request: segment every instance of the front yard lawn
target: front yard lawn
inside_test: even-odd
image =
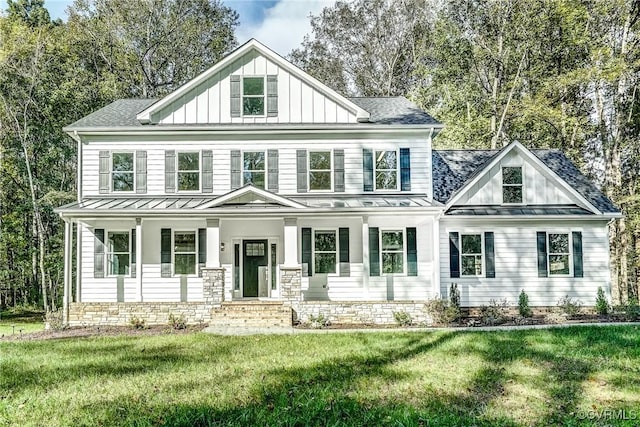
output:
[[[407,332],[227,337],[197,333],[178,335],[97,337],[32,341],[0,341],[0,425],[168,425],[201,426],[210,425],[307,425],[322,426],[345,425],[450,426],[471,425],[637,425],[640,421],[640,328],[636,326],[606,326],[494,332]]]
[[[18,307],[17,308],[4,311],[0,311],[0,337],[17,336],[28,333],[42,331],[44,330],[43,312],[33,309],[26,309]]]

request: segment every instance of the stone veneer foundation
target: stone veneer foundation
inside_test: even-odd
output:
[[[168,324],[170,315],[183,316],[188,324],[208,323],[212,318],[214,307],[203,302],[156,302],[122,303],[109,302],[111,303],[70,303],[68,326],[85,326],[104,325],[121,326],[130,325],[133,318],[144,320],[147,325]]]
[[[329,301],[305,301],[293,306],[295,321],[305,323],[309,321],[309,317],[322,315],[333,324],[358,325],[393,325],[397,324],[394,317],[394,312],[406,312],[411,318],[413,324],[422,324],[427,325],[431,323],[431,319],[425,311],[425,302],[413,301],[363,301],[351,302]]]

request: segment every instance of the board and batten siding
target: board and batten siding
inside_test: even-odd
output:
[[[487,305],[491,299],[499,300],[506,298],[510,305],[517,305],[519,294],[524,289],[532,306],[556,306],[558,300],[566,295],[580,300],[584,306],[594,305],[597,288],[602,287],[608,295],[610,290],[608,235],[606,222],[592,221],[550,221],[536,220],[516,222],[466,222],[462,219],[456,220],[446,219],[440,222],[440,295],[448,296],[451,283],[457,283],[461,296],[461,305],[466,306],[474,306]],[[536,233],[540,231],[566,233],[579,230],[582,234],[584,278],[567,277],[538,277]],[[495,278],[477,277],[467,277],[451,278],[449,260],[449,232],[457,232],[463,234],[480,234],[487,232],[494,232]],[[483,262],[483,275],[485,267]]]
[[[501,161],[490,169],[457,201],[455,205],[499,205],[503,203],[502,196],[502,167],[509,167],[516,166],[522,167],[523,177],[523,203],[530,205],[559,204],[576,204],[577,200],[564,189],[560,187],[545,174],[541,172],[538,166],[523,158],[517,151],[513,150],[506,155]]]
[[[211,142],[203,141],[175,140],[160,142],[124,140],[118,141],[98,141],[87,143],[82,149],[82,184],[84,197],[99,195],[99,151],[122,151],[145,150],[147,154],[147,188],[146,195],[165,195],[165,150],[192,151],[213,150],[213,192],[206,195],[221,195],[231,191],[230,169],[231,165],[231,150],[262,151],[278,149],[279,194],[297,195],[296,151],[300,149],[318,150],[337,149],[344,149],[345,194],[363,194],[363,147],[375,150],[394,150],[401,147],[410,149],[411,178],[411,192],[431,196],[431,147],[428,139],[395,139],[391,140],[375,139],[336,139],[334,140],[302,140],[280,141],[260,140],[248,141],[240,143],[236,141],[219,141]],[[124,195],[131,194],[135,197],[135,192],[129,193],[118,192],[109,194]]]
[[[166,125],[187,124],[209,124],[300,123],[357,123],[355,114],[341,106],[300,79],[256,52],[250,51],[221,71],[212,75],[205,81],[157,113],[153,118],[154,122]],[[231,95],[231,75],[246,76],[257,76],[276,75],[278,91],[278,114],[274,117],[261,116],[231,117],[230,99]]]

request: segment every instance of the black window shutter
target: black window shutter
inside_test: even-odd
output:
[[[176,165],[175,159],[176,155],[175,150],[165,150],[165,193],[174,193],[176,190],[176,173],[175,175]]]
[[[132,229],[131,230],[131,250],[130,273],[130,277],[135,278],[136,276],[136,261],[137,257],[136,236],[136,229],[134,228]]]
[[[335,149],[333,154],[334,158],[334,192],[345,192],[345,182],[344,159],[344,149]]]
[[[277,75],[267,75],[267,117],[276,117],[278,114],[278,84]]]
[[[307,192],[307,150],[297,150],[297,186],[297,192],[302,193]]]
[[[350,264],[349,241],[349,227],[339,228],[339,272],[341,277],[350,277]]]
[[[451,278],[460,278],[460,263],[459,240],[459,232],[449,232],[449,253],[450,275]]]
[[[213,150],[202,150],[202,193],[213,193]]]
[[[537,234],[537,257],[538,273],[538,277],[548,277],[547,264],[547,253],[546,232],[542,232],[538,231]]]
[[[135,172],[136,178],[136,194],[145,194],[147,191],[147,152],[144,150],[137,150],[136,153],[136,168]]]
[[[400,148],[400,164],[401,186],[401,191],[411,191],[411,179],[410,156],[410,148]]]
[[[409,227],[406,229],[407,237],[407,276],[418,276],[417,250],[417,231],[415,227]]]
[[[105,277],[105,261],[104,257],[105,249],[104,241],[105,237],[105,229],[94,229],[94,278],[101,278]]]
[[[267,150],[267,154],[268,166],[267,164],[268,172],[268,190],[272,192],[278,192],[279,188],[279,157],[278,150],[274,149],[269,149],[271,150]]]
[[[485,266],[486,274],[485,274],[487,278],[495,278],[495,260],[494,237],[494,232],[484,232],[485,244]]]
[[[198,228],[198,265],[199,263],[198,273],[199,277],[202,277],[202,268],[206,267],[207,251],[207,237],[206,228]]]
[[[240,188],[242,184],[241,155],[241,150],[231,150],[231,163],[230,172],[231,190],[235,189]]]
[[[99,151],[99,193],[104,194],[109,193],[110,183],[110,151]]]
[[[241,117],[241,107],[240,84],[240,75],[230,75],[230,113],[231,117]]]
[[[312,276],[313,272],[312,251],[312,245],[311,228],[301,228],[302,246],[302,260],[303,268],[302,266],[304,276]]]
[[[368,192],[373,191],[373,182],[374,178],[373,173],[373,161],[374,163],[373,155],[373,151],[369,149],[363,149],[363,191]]]
[[[171,259],[171,229],[163,228],[161,231],[161,277],[171,277],[172,264]]]
[[[369,274],[371,277],[376,276],[380,276],[380,262],[379,239],[379,227],[370,227],[369,230]]]
[[[578,231],[572,233],[573,258],[574,270],[574,277],[582,278],[584,273],[583,270],[583,258],[582,237],[582,233]]]

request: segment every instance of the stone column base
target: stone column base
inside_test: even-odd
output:
[[[221,267],[206,267],[201,269],[203,282],[203,296],[205,304],[207,304],[219,308],[224,301],[225,269]]]

